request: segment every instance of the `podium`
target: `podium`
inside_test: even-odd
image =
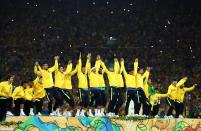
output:
[[[82,117],[78,118],[74,117],[57,117],[43,116],[39,117],[35,116],[30,117],[26,116],[19,116],[17,117],[7,117],[5,122],[0,124],[0,131],[13,131],[11,130],[20,131],[201,131],[201,119],[154,119],[139,118],[131,119],[126,117],[122,118],[122,117],[118,118],[98,117]]]

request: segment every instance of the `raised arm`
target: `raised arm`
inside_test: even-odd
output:
[[[73,61],[69,60],[67,65],[66,68],[65,72],[64,73],[65,75],[69,74],[72,70],[72,62]]]
[[[87,59],[85,67],[85,74],[89,73],[90,75],[91,71],[91,53],[90,52],[87,56]]]
[[[188,78],[186,77],[182,78],[176,85],[176,87],[180,87],[182,85],[186,82]]]
[[[53,67],[49,68],[48,71],[53,72],[58,68],[58,61],[59,57],[57,56],[55,56],[54,59],[55,59],[55,63]]]
[[[137,75],[138,67],[138,58],[136,58],[134,62],[134,75]]]
[[[124,76],[128,75],[128,73],[126,71],[124,63],[124,60],[125,59],[121,58],[121,67],[120,72],[123,72]]]
[[[77,70],[78,66],[76,66],[74,70],[69,73],[68,75],[72,76],[76,74],[78,69]]]
[[[40,65],[39,64],[38,68],[41,74],[42,69]]]
[[[145,80],[148,75],[149,77],[150,67],[147,67],[147,68],[142,77],[143,77],[143,80],[145,77]]]
[[[55,66],[55,73],[58,73],[59,71],[59,66]]]
[[[34,79],[33,83],[35,86],[39,81],[39,77],[37,76],[35,80]]]
[[[35,64],[34,69],[34,74],[38,74],[39,72],[38,68]]]
[[[77,65],[77,70],[78,74],[83,72],[81,71],[82,65],[81,54],[80,52],[79,59]]]
[[[97,55],[96,61],[95,64],[96,73],[98,73],[99,69],[100,69],[101,63],[100,55]]]
[[[40,78],[42,78],[42,75],[40,74],[41,73],[37,74],[37,76],[33,82],[34,86],[35,85],[39,82]]]
[[[194,84],[192,87],[188,88],[184,88],[185,92],[189,92],[193,90],[194,90],[197,85],[198,84]]]
[[[147,84],[148,82],[149,77],[150,73],[150,67],[147,67],[147,72],[145,76],[144,84]]]
[[[34,74],[36,74],[36,75],[40,73],[41,69],[41,68],[38,62],[35,62],[34,70]]]
[[[114,58],[114,71],[115,73],[119,73],[120,69],[120,67],[119,62],[117,58]]]
[[[103,69],[105,72],[105,73],[109,73],[109,71],[105,65],[106,64],[102,61],[101,60],[101,65]]]

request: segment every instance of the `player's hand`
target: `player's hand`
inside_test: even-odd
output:
[[[186,80],[189,78],[187,77],[182,78],[185,80]]]
[[[124,62],[124,58],[121,58],[120,61],[123,62]]]
[[[39,66],[39,62],[37,60],[35,63],[35,66]]]
[[[96,59],[99,60],[101,59],[100,55],[97,55]]]
[[[196,84],[192,85],[196,87],[198,85]]]
[[[88,53],[87,58],[90,59],[91,59],[91,53]]]
[[[81,58],[81,53],[80,51],[79,58],[80,60]]]
[[[59,56],[55,56],[54,59],[57,60],[59,59]]]
[[[68,64],[71,64],[72,62],[72,60],[70,60],[69,59]]]

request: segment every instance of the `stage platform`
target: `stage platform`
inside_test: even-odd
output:
[[[92,118],[83,117],[79,118],[71,117],[45,117],[47,116],[39,117],[34,116],[32,117],[26,117],[21,116],[17,117],[7,117],[5,123],[1,123],[0,127],[0,131],[13,131],[11,130],[20,131],[87,131],[140,131],[201,131],[201,119],[147,119],[143,120],[140,117],[137,121],[136,118],[124,118],[126,117],[115,118],[101,117],[103,118],[98,117]]]

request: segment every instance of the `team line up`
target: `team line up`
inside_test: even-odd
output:
[[[24,116],[25,115],[36,115],[40,116],[43,109],[43,103],[44,99],[48,99],[48,114],[51,116],[73,116],[80,117],[87,116],[91,117],[98,116],[116,116],[120,115],[120,109],[124,104],[125,108],[125,112],[124,115],[128,115],[128,110],[131,99],[134,103],[134,115],[138,116],[140,111],[141,105],[143,110],[142,115],[145,116],[153,116],[158,117],[158,113],[160,104],[160,99],[165,98],[169,107],[167,117],[174,118],[182,117],[184,106],[183,104],[185,93],[193,90],[198,85],[196,84],[189,88],[185,87],[184,84],[187,80],[187,76],[178,81],[174,80],[172,82],[168,88],[168,92],[165,94],[160,94],[157,88],[154,87],[150,78],[149,79],[150,71],[150,67],[147,67],[145,72],[143,69],[138,69],[138,59],[134,60],[133,70],[126,71],[123,58],[121,58],[119,63],[118,58],[114,58],[114,67],[107,68],[105,64],[101,59],[100,55],[97,55],[94,67],[91,67],[91,54],[87,54],[87,60],[84,66],[81,57],[81,52],[80,54],[78,62],[74,69],[70,59],[66,68],[58,65],[59,56],[54,56],[55,62],[54,66],[49,68],[47,63],[41,67],[38,62],[35,63],[34,70],[37,78],[33,81],[22,81],[19,87],[13,88],[14,75],[9,76],[7,80],[0,83],[0,113],[1,121],[5,119],[6,115]],[[76,105],[72,92],[72,86],[71,77],[77,74],[78,82],[77,96],[79,101]],[[60,110],[64,104],[64,100],[69,104],[69,108],[63,111]],[[107,75],[109,86],[106,86],[105,81],[104,74]],[[173,116],[173,110],[177,113]],[[54,74],[54,81],[53,78],[53,72]],[[55,102],[52,102],[54,98]]]

